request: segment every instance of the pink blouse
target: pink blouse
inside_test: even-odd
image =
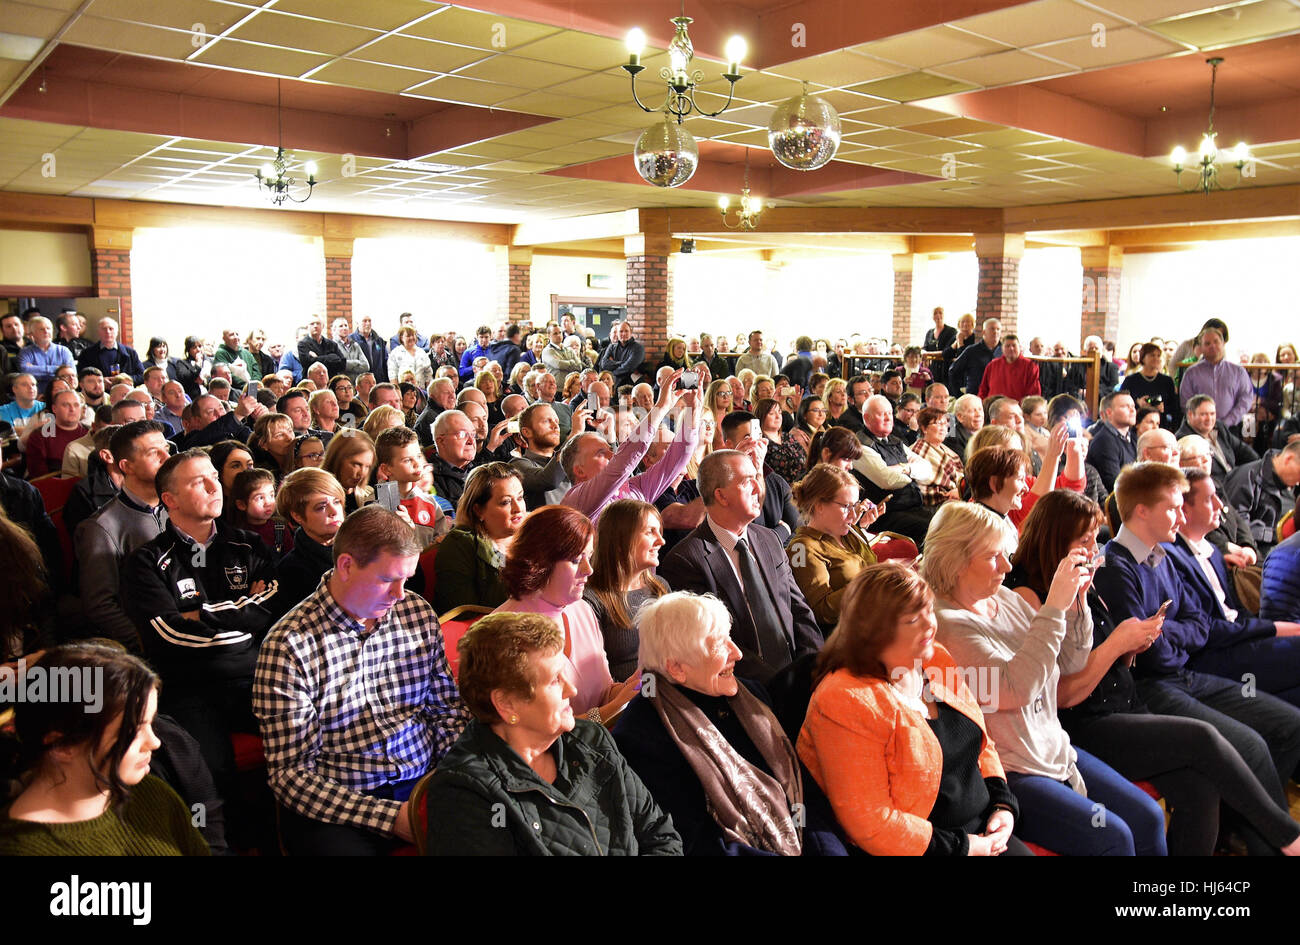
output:
[[[578,693],[570,700],[575,716],[585,716],[590,709],[603,705],[614,682],[608,666],[603,638],[596,615],[588,603],[579,600],[561,609],[545,601],[537,594],[521,600],[509,599],[493,612],[528,613],[540,613],[552,618],[565,634],[570,652],[568,659],[569,677]]]

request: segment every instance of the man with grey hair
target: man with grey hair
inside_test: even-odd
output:
[[[455,408],[456,402],[455,382],[443,375],[431,381],[428,388],[428,403],[415,422],[413,428],[419,437],[422,448],[433,444],[432,426],[437,417],[444,411]]]
[[[542,351],[541,362],[547,370],[556,380],[558,385],[562,387],[569,374],[583,369],[584,363],[579,353],[573,351],[566,345],[562,328],[556,324],[551,324],[548,329],[548,342]]]
[[[350,326],[346,318],[338,317],[331,324],[333,338],[345,361],[343,372],[354,385],[359,375],[371,370],[365,347],[359,341],[352,338],[350,334]]]
[[[634,386],[631,393],[632,405],[643,416],[649,413],[653,407],[655,399],[654,389],[650,384],[642,382]],[[670,374],[672,369],[668,368]]]
[[[999,319],[990,317],[984,320],[980,339],[964,349],[950,367],[946,383],[953,392],[959,390],[969,393],[978,393],[986,368],[994,359],[1002,356],[1002,349],[1000,344],[1002,327]]]
[[[141,383],[143,375],[143,367],[136,351],[131,346],[118,342],[118,322],[109,316],[100,319],[98,324],[99,340],[87,347],[78,358],[79,371],[89,367],[99,368],[106,377],[121,373],[129,375],[135,384]]]
[[[913,479],[913,464],[918,463],[925,467],[930,465],[912,453],[893,432],[894,420],[892,405],[883,395],[876,395],[865,401],[863,418],[866,431],[862,456],[853,463],[853,472],[862,486],[865,497],[873,502],[887,504],[883,513],[876,519],[875,526],[878,531],[894,531],[911,538],[922,551],[926,530],[939,506],[924,506],[920,488]]]
[[[1179,453],[1178,444],[1172,433],[1161,428],[1155,428],[1144,433],[1137,439],[1137,460],[1144,462],[1161,462],[1173,465],[1178,465]]]
[[[974,394],[965,394],[957,398],[953,406],[953,415],[955,422],[951,426],[950,434],[945,441],[946,445],[961,457],[965,457],[966,447],[970,439],[984,424],[984,409],[980,398]]]
[[[814,615],[797,584],[779,539],[773,532],[754,523],[762,508],[756,471],[749,457],[737,451],[721,450],[708,455],[700,465],[698,481],[706,519],[671,550],[657,572],[673,589],[717,596],[732,615],[732,638],[743,652],[735,673],[766,683],[797,658],[817,653],[824,642]]]
[[[37,315],[32,317],[27,324],[27,332],[30,336],[30,342],[18,350],[19,371],[35,376],[39,388],[45,389],[54,378],[60,367],[74,367],[71,352],[63,346],[53,343],[53,325],[46,317]]]
[[[627,320],[616,323],[611,332],[611,342],[600,354],[596,366],[599,371],[608,371],[613,374],[616,387],[632,383],[645,360],[645,354],[643,346],[633,339],[632,327]]]

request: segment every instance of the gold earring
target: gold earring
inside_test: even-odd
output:
[[[518,723],[518,716],[513,714],[512,714],[508,723],[512,725]]]

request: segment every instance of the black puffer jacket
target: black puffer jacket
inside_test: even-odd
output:
[[[682,844],[670,817],[660,809],[639,777],[631,770],[606,729],[594,723],[579,719],[574,730],[561,736],[552,748],[559,772],[554,784],[546,784],[490,727],[473,720],[439,765],[428,790],[429,853],[433,855],[682,855]]]

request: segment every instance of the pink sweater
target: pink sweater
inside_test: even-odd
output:
[[[552,618],[565,634],[570,654],[568,658],[570,680],[578,690],[571,703],[575,716],[585,716],[590,709],[604,705],[607,695],[614,683],[605,654],[603,637],[595,613],[585,601],[579,600],[562,609],[555,607],[536,594],[522,600],[509,599],[493,612],[526,613],[540,613]]]

